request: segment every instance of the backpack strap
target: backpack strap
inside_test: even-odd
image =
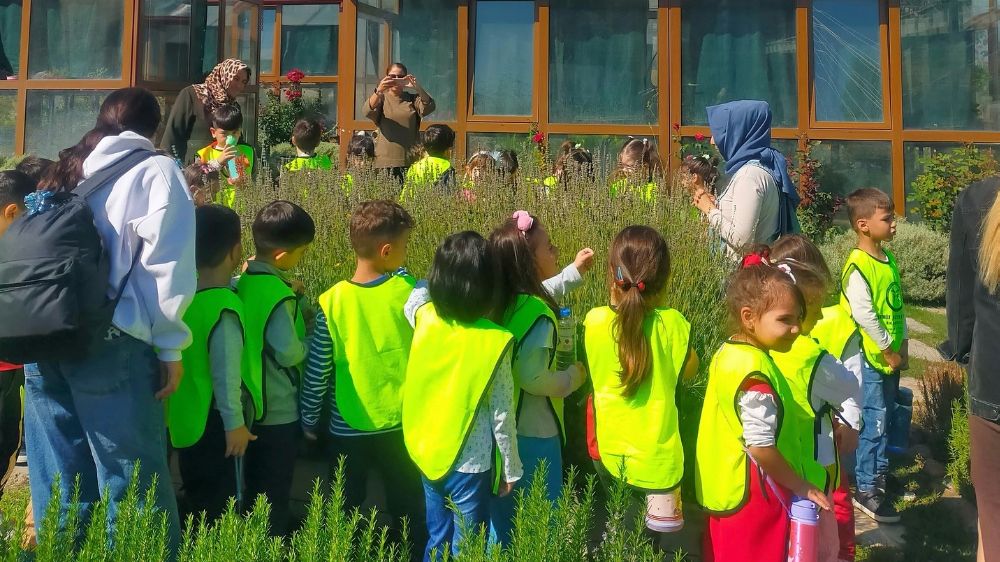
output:
[[[79,184],[71,193],[85,199],[98,190],[110,184],[136,165],[157,154],[153,150],[137,149],[125,155],[110,165],[99,170]]]

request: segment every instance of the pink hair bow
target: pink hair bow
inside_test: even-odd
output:
[[[512,219],[516,220],[516,225],[518,230],[523,233],[530,231],[533,226],[534,220],[528,212],[523,210],[518,210],[512,215]]]

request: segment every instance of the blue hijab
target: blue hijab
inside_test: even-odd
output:
[[[796,186],[788,174],[786,156],[771,147],[771,127],[772,115],[767,101],[741,100],[707,107],[708,124],[717,147],[725,161],[727,174],[732,175],[749,162],[756,161],[772,176],[780,192],[778,229],[776,236],[800,231],[795,211],[800,201]]]

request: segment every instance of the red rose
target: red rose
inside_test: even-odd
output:
[[[300,70],[295,67],[286,74],[286,78],[293,83],[299,83],[305,78],[305,74]]]
[[[705,140],[705,136],[701,133],[696,133],[694,136],[695,141],[700,142],[701,142]]]
[[[299,99],[303,96],[301,90],[289,89],[285,91],[287,101],[291,101]]]
[[[676,122],[672,124],[674,131],[679,132],[680,130],[680,124]]]
[[[532,141],[537,144],[542,144],[540,143],[544,142],[545,137],[543,133],[541,132],[536,132],[532,137]]]

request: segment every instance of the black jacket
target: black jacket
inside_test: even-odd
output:
[[[949,341],[943,347],[955,359],[963,363],[968,361],[970,408],[972,414],[993,422],[1000,422],[1000,298],[986,289],[979,276],[978,254],[981,243],[981,227],[1000,189],[1000,176],[972,184],[957,197],[953,220],[947,281],[947,313]]]

